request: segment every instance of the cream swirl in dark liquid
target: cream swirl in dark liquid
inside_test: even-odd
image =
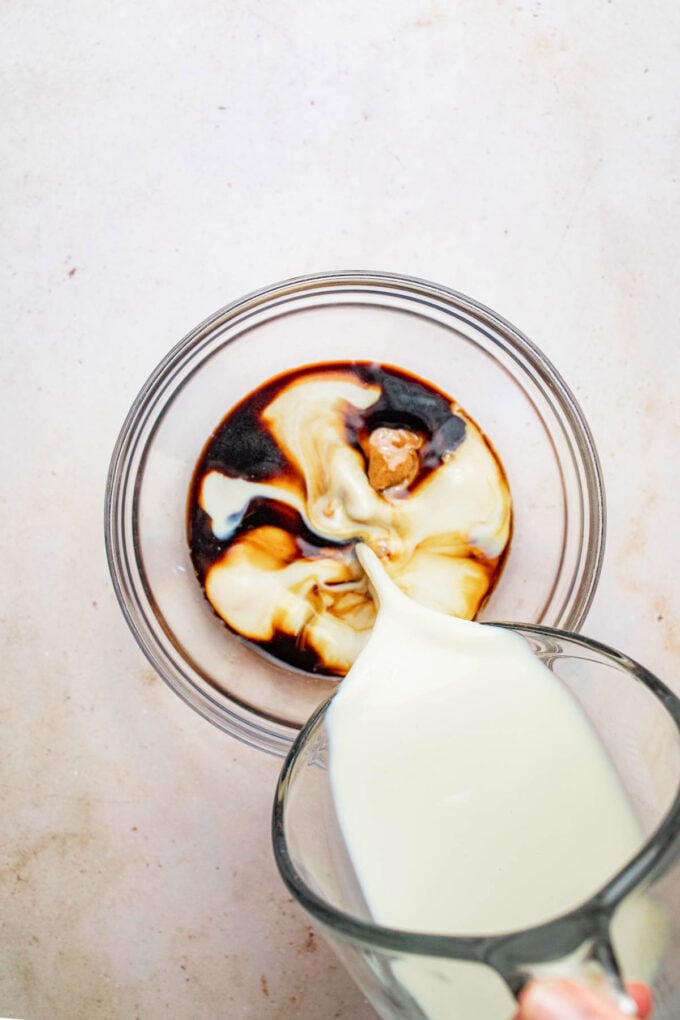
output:
[[[459,617],[473,618],[497,579],[511,530],[510,494],[501,465],[478,427],[448,396],[402,370],[376,364],[332,363],[304,367],[263,384],[229,413],[210,438],[196,468],[190,494],[188,529],[193,564],[210,603],[230,628],[285,663],[312,672],[343,676],[364,646],[376,615],[373,600],[353,545],[361,540],[374,550],[399,588],[420,602]]]

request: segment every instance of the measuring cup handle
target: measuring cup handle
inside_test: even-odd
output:
[[[569,951],[565,945],[565,956],[545,959],[534,963],[526,963],[526,956],[531,958],[529,949],[523,961],[506,954],[502,966],[499,957],[494,961],[497,970],[501,973],[514,995],[518,999],[525,988],[533,981],[567,981],[595,992],[613,1003],[623,1016],[640,1017],[637,1004],[627,991],[610,938],[607,919],[600,917],[591,924],[590,933],[576,950]]]
[[[509,984],[517,997],[532,980],[566,979],[573,983],[581,985],[610,1000],[624,1016],[639,1017],[636,1001],[627,992],[615,955],[608,937],[601,935],[584,946],[584,951],[566,960],[526,967],[510,976]]]
[[[570,1017],[573,1011],[581,1016],[580,1009],[590,1006],[593,1010],[592,1015],[596,1015],[595,1001],[585,994],[584,1001],[574,992],[577,987],[597,993],[597,1001],[605,1008],[601,1016],[613,1017],[615,1012],[616,1017],[636,1017],[649,1015],[639,1013],[635,1000],[624,991],[613,988],[610,984],[589,979],[585,980],[576,977],[553,979],[543,976],[535,983],[549,982],[555,994],[554,1016],[558,1017],[558,1003],[564,1000],[564,1017]],[[540,1004],[530,996],[526,1004],[526,1017],[544,1015],[541,1007],[544,1007],[546,1017],[552,1005],[552,999],[543,1006],[543,999]],[[524,1005],[524,997],[520,994],[520,1003]],[[614,1008],[604,1006],[605,1000]],[[520,1016],[525,1016],[523,1009]],[[560,1010],[559,1016],[563,1016]]]

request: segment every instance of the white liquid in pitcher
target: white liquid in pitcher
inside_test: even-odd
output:
[[[614,768],[574,698],[532,652],[525,639],[512,632],[453,618],[413,603],[394,586],[371,551],[363,547],[358,551],[381,607],[370,641],[343,683],[328,712],[329,768],[338,819],[366,902],[377,924],[414,931],[463,935],[489,935],[536,925],[576,907],[610,879],[640,848],[643,836]],[[413,958],[393,965],[396,974],[429,1019],[511,1017],[515,1011],[509,991],[486,967]],[[623,910],[617,939],[641,978],[656,953],[645,902],[631,915]]]

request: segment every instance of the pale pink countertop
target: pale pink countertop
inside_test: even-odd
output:
[[[677,107],[680,12],[675,3],[469,0],[318,4],[310,0],[81,3],[27,2],[2,5],[2,340],[1,695],[0,1014],[30,1020],[368,1019],[375,1016],[278,881],[269,848],[269,814],[279,761],[239,744],[193,714],[153,674],[127,630],[107,578],[102,531],[105,473],[118,429],[137,390],[166,350],[209,313],[250,290],[301,273],[340,268],[391,270],[429,278],[470,294],[511,320],[546,351],[580,399],[599,446],[609,497],[609,539],[601,585],[584,631],[637,657],[680,691],[680,340],[680,135]]]

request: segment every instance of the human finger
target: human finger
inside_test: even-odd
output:
[[[613,1002],[588,988],[567,980],[550,980],[531,983],[520,996],[520,1009],[515,1020],[627,1020]],[[644,985],[632,985],[629,990],[638,1008],[638,1017],[643,1018],[650,1016],[651,1002],[651,995]]]

